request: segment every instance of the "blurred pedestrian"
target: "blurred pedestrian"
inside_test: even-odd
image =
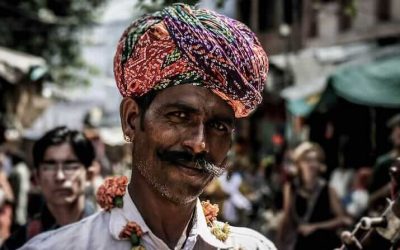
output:
[[[5,172],[3,167],[6,162],[6,155],[4,151],[0,149],[0,247],[6,239],[10,236],[13,218],[13,213],[14,195],[11,186],[8,181],[6,172]]]
[[[278,248],[283,250],[326,249],[331,249],[341,243],[336,234],[335,230],[346,223],[350,223],[346,217],[340,201],[335,191],[327,185],[326,181],[321,178],[321,175],[325,169],[324,162],[324,153],[319,145],[308,142],[304,142],[297,147],[293,153],[293,159],[298,175],[289,182],[285,183],[284,187],[283,202],[284,213],[281,225],[278,234]]]
[[[362,167],[357,171],[352,183],[351,189],[349,193],[343,197],[343,203],[348,214],[353,217],[354,220],[358,220],[363,215],[366,210],[368,206],[368,201],[369,197],[368,188],[372,175],[372,171],[370,167]]]
[[[14,152],[9,152],[10,157],[12,161],[12,169],[10,173],[8,178],[15,197],[14,208],[14,224],[18,227],[26,224],[28,217],[28,199],[30,188],[30,171],[28,166],[26,163],[24,153],[16,151]]]
[[[8,160],[7,162],[8,157],[7,157],[5,152],[1,150],[0,151],[0,190],[2,190],[2,196],[4,201],[13,202],[15,197],[7,177],[7,173],[4,168],[6,163],[8,166]]]
[[[9,237],[11,233],[13,214],[13,206],[12,202],[11,202],[5,198],[4,192],[1,188],[0,191],[0,247],[4,242],[8,237]]]
[[[248,141],[244,138],[239,137],[236,140],[232,148],[233,154],[228,160],[228,164],[227,171],[221,175],[218,179],[221,185],[222,190],[229,195],[222,208],[222,214],[224,219],[232,225],[244,225],[244,218],[249,216],[243,216],[244,214],[248,215],[251,209],[251,203],[245,196],[242,191],[242,188],[248,184],[244,182],[244,172],[250,171],[252,170],[252,166],[248,149]]]
[[[391,134],[390,138],[393,145],[393,149],[378,158],[373,169],[373,176],[371,184],[369,188],[370,196],[369,207],[374,211],[379,211],[383,210],[386,206],[386,198],[390,197],[390,184],[389,169],[395,161],[397,157],[400,157],[400,113],[388,120],[387,126],[391,129]]]
[[[77,221],[93,213],[94,209],[94,205],[85,201],[84,192],[87,180],[90,176],[89,170],[95,157],[94,149],[91,143],[81,132],[63,127],[57,127],[47,133],[34,144],[33,150],[34,172],[36,182],[40,186],[45,202],[41,211],[35,218],[20,228],[5,242],[4,249],[15,249],[21,246],[32,237],[42,232],[57,228]]]

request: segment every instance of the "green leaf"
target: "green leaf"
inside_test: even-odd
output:
[[[138,246],[140,243],[140,236],[139,238],[135,232],[132,232],[130,239],[130,241],[133,247],[134,246]]]
[[[119,196],[116,196],[114,199],[114,205],[119,208],[122,208],[123,206],[123,197]]]

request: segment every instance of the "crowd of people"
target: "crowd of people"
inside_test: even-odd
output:
[[[392,129],[393,150],[378,158],[375,166],[365,167],[356,170],[338,168],[333,171],[329,179],[322,177],[326,169],[323,150],[318,144],[310,142],[302,142],[287,155],[288,159],[278,166],[272,161],[265,160],[256,165],[252,161],[248,142],[243,138],[237,138],[228,157],[227,171],[210,183],[202,195],[202,199],[210,200],[221,207],[221,219],[233,225],[251,227],[263,233],[273,240],[279,249],[328,249],[340,245],[339,235],[342,229],[351,228],[363,215],[381,212],[385,205],[385,199],[390,196],[390,184],[389,169],[400,153],[400,116],[396,116],[388,123]],[[37,234],[75,222],[101,209],[96,202],[96,191],[105,178],[110,175],[110,171],[103,171],[95,150],[96,140],[91,140],[82,132],[62,127],[58,127],[46,133],[35,143],[32,151],[33,165],[29,167],[23,155],[9,152],[3,147],[0,153],[0,205],[0,229],[2,249],[17,249]]]
[[[363,216],[379,216],[388,206],[387,199],[391,198],[392,190],[389,171],[400,154],[400,115],[396,115],[388,121],[388,127],[392,130],[390,140],[393,146],[392,150],[381,156],[377,157],[376,162],[373,166],[363,166],[356,169],[341,167],[335,168],[329,176],[326,175],[325,154],[322,148],[318,144],[306,141],[285,152],[279,165],[270,160],[266,165],[262,160],[257,167],[251,164],[249,151],[243,155],[244,139],[238,139],[233,149],[235,155],[232,159],[232,167],[211,186],[220,186],[225,195],[218,194],[214,188],[205,191],[208,199],[211,195],[207,191],[217,193],[216,197],[225,197],[223,218],[231,223],[249,226],[261,231],[274,241],[278,248],[283,250],[300,249],[332,249],[341,245],[340,236],[344,229],[352,229]]]

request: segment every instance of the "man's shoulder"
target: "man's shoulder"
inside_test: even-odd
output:
[[[30,240],[20,249],[24,250],[43,249],[84,249],[84,246],[87,245],[92,238],[92,236],[99,235],[106,235],[108,234],[104,231],[108,231],[109,213],[102,212],[98,212],[77,222],[62,227],[56,230],[49,231],[40,234],[36,236]]]
[[[230,233],[229,237],[227,241],[233,245],[236,247],[234,248],[249,250],[257,249],[270,250],[276,250],[276,248],[274,244],[268,239],[264,236],[258,232],[252,229],[243,227],[237,227],[231,226],[230,229]]]

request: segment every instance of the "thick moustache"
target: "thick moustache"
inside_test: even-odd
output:
[[[204,167],[203,167],[197,163],[192,161],[188,162],[186,161],[177,160],[175,161],[169,162],[183,167],[192,169],[197,170],[201,172],[206,172]]]
[[[184,167],[200,171],[211,174],[215,176],[219,176],[223,173],[223,169],[219,168],[214,164],[207,160],[205,154],[194,155],[187,152],[181,151],[164,151],[162,152],[160,151],[156,153],[160,159],[167,162]]]
[[[184,167],[189,168],[200,170],[204,170],[204,167],[207,162],[204,155],[193,155],[187,152],[181,151],[165,151],[161,152],[158,152],[157,154],[159,158],[163,161],[165,161],[170,163],[179,165]]]

